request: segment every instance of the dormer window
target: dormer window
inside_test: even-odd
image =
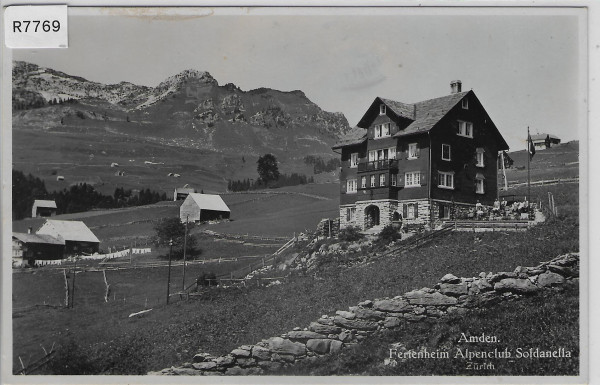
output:
[[[380,138],[389,137],[390,135],[390,123],[385,123],[380,125],[376,125],[374,128],[374,138],[376,139]]]
[[[465,99],[462,99],[462,108],[464,109],[468,109],[469,107],[468,99],[467,98],[463,98]]]
[[[380,107],[380,115],[385,115],[386,113],[386,106],[385,104],[381,104]]]

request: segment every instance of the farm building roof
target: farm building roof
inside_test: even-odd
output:
[[[63,245],[65,244],[64,240],[58,239],[49,235],[41,234],[34,234],[13,232],[12,235],[15,238],[24,243],[50,244],[59,245]]]
[[[333,147],[333,149],[339,148],[350,145],[363,143],[366,139],[366,129],[356,126],[348,131],[344,136],[340,137],[338,141]]]
[[[531,135],[532,142],[533,141],[544,141],[548,136],[550,139],[559,140],[561,139],[556,136],[551,134],[542,133],[542,134]]]
[[[46,221],[36,233],[37,235],[44,234],[54,236],[65,241],[74,241],[100,243],[100,242],[90,229],[81,221],[46,220]]]
[[[193,188],[177,188],[175,189],[176,193],[180,193],[187,194],[195,193],[195,189]]]
[[[217,211],[225,211],[230,212],[230,210],[223,200],[219,195],[208,194],[194,193],[190,193],[186,199],[186,200],[191,199],[197,204],[200,209],[210,210]]]
[[[34,202],[33,206],[36,207],[52,208],[56,209],[57,208],[56,204],[54,200],[34,200]]]

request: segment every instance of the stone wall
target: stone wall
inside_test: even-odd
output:
[[[270,338],[253,345],[243,345],[233,350],[227,355],[215,357],[205,353],[195,354],[193,362],[185,363],[179,367],[171,367],[158,372],[150,372],[151,375],[244,375],[263,374],[274,369],[279,369],[310,357],[320,356],[337,352],[347,346],[355,344],[378,331],[397,328],[404,322],[419,322],[428,318],[435,319],[453,314],[463,314],[472,309],[488,307],[506,300],[515,299],[579,278],[579,253],[570,253],[533,267],[517,267],[513,272],[500,272],[495,274],[482,272],[477,277],[460,278],[450,274],[445,275],[433,288],[424,288],[412,291],[396,297],[363,301],[347,310],[337,311],[335,315],[324,315],[304,329],[298,327],[279,336]]]

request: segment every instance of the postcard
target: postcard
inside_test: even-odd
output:
[[[588,227],[588,8],[561,6],[364,6],[236,6],[220,7],[84,6],[80,3],[44,8],[38,2],[30,7],[12,3],[5,7],[2,82],[2,242],[3,268],[2,371],[6,383],[237,383],[241,382],[478,383],[585,383],[589,382]]]

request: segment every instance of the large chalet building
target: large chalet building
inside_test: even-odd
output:
[[[450,95],[411,104],[403,103],[377,97],[356,126],[337,142],[332,149],[341,154],[340,228],[356,226],[364,230],[371,228],[380,228],[394,221],[432,226],[445,219],[452,219],[472,209],[477,202],[486,205],[492,205],[497,196],[497,152],[509,149],[507,144],[473,91],[461,92],[461,81],[452,81]]]

